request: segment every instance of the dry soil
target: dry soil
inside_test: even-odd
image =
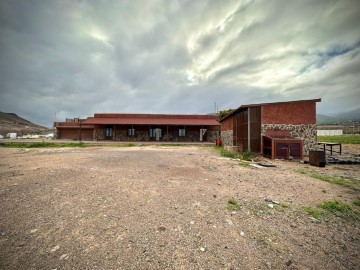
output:
[[[345,219],[330,214],[314,219],[302,210],[303,206],[315,207],[325,201],[338,200],[351,205],[357,212],[360,207],[353,205],[353,201],[359,198],[359,191],[346,187],[327,183],[295,171],[302,170],[360,179],[359,165],[334,165],[323,168],[315,168],[298,162],[280,161],[270,161],[279,167],[262,169],[239,165],[239,161],[223,158],[210,147],[179,147],[147,146],[143,147],[104,147],[45,149],[16,149],[0,148],[0,269],[360,269],[360,227],[357,219]],[[235,198],[241,207],[237,210],[228,210],[228,198]]]

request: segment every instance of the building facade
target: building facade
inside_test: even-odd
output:
[[[179,115],[157,114],[95,114],[94,117],[89,117],[86,119],[68,119],[64,122],[55,122],[56,134],[56,139],[81,140],[91,140],[130,141],[153,141],[176,142],[215,142],[220,133],[220,126],[217,115]]]
[[[303,142],[303,150],[304,154],[308,154],[309,150],[315,149],[316,143],[316,103],[321,101],[321,99],[313,99],[311,100],[303,100],[282,102],[242,105],[231,113],[220,120],[221,128],[221,138],[224,146],[232,148],[241,151],[250,150],[257,153],[263,153],[263,136],[282,138],[300,138]]]

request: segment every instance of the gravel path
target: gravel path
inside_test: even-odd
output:
[[[358,191],[324,182],[293,171],[307,169],[311,166],[292,162],[276,161],[277,168],[260,169],[239,165],[238,161],[223,158],[209,147],[173,147],[147,146],[126,148],[104,147],[49,149],[16,149],[0,148],[0,269],[360,269],[360,227],[358,221],[351,221],[332,216],[315,220],[301,210],[301,206],[313,206],[328,200],[339,200],[349,204],[360,196]],[[232,197],[239,201],[240,209],[235,211],[227,209],[228,200]],[[359,167],[350,167],[351,173],[359,178]],[[282,206],[264,200],[279,201]]]

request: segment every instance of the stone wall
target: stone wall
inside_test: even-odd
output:
[[[159,141],[180,142],[200,142],[200,131],[196,131],[186,130],[184,137],[179,137],[179,133],[178,130],[168,131],[168,135],[164,130],[162,136]],[[115,141],[146,141],[155,140],[155,138],[150,138],[149,131],[135,131],[135,137],[128,136],[128,130],[113,130],[113,136]],[[219,132],[217,131],[207,131],[204,136],[204,141],[211,142],[215,142]],[[105,140],[105,130],[96,130],[94,135],[95,140]]]
[[[304,154],[307,156],[310,150],[314,150],[316,147],[317,141],[317,130],[316,125],[296,125],[276,124],[262,124],[261,127],[261,135],[265,135],[267,130],[278,131],[289,131],[291,137],[299,137],[303,139],[304,143]]]
[[[95,140],[105,140],[105,130],[95,130],[94,133],[95,131],[95,137],[94,135]]]
[[[227,131],[222,131],[221,133],[221,137],[222,145],[225,146],[233,146],[233,130],[225,130]]]
[[[218,138],[219,135],[219,131],[207,131],[204,136],[205,136],[204,141],[209,142],[213,142],[215,143],[217,138]]]

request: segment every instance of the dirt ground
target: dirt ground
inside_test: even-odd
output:
[[[360,269],[360,226],[358,221],[344,219],[331,215],[314,220],[300,208],[304,206],[314,207],[323,201],[338,200],[350,204],[360,197],[359,191],[321,181],[299,173],[294,170],[314,170],[326,175],[360,179],[360,165],[335,165],[319,168],[297,162],[273,161],[278,167],[262,169],[239,165],[238,161],[220,157],[211,147],[191,147],[137,146],[133,147],[100,147],[44,149],[18,149],[0,148],[0,269]],[[232,196],[241,204],[238,211],[228,210],[228,201]],[[283,206],[268,203],[272,200],[280,202]],[[352,205],[354,209],[360,210],[358,206]]]

